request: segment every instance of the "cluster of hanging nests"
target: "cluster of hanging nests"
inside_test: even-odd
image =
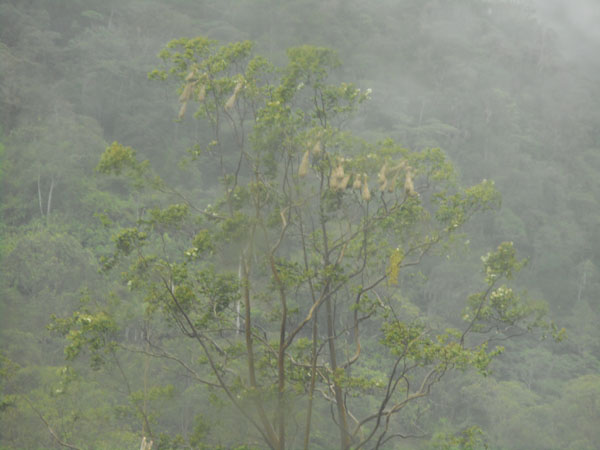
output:
[[[371,196],[368,183],[368,177],[366,173],[345,173],[344,168],[344,158],[339,157],[336,161],[336,166],[332,169],[329,179],[329,188],[334,191],[342,191],[348,189],[360,190],[362,199],[366,201],[370,200]],[[394,192],[399,175],[404,174],[404,189],[406,194],[411,196],[417,195],[413,184],[414,171],[405,160],[390,165],[386,160],[378,173],[379,191],[384,192]],[[185,116],[187,105],[195,93],[197,102],[204,102],[206,95],[206,86],[198,75],[197,69],[193,69],[186,77],[183,91],[179,98],[180,103],[182,103],[178,116],[179,120]],[[320,136],[304,153],[298,171],[298,175],[301,179],[308,174],[311,156],[316,157],[320,156],[323,150]],[[228,112],[233,109],[238,96],[244,85],[243,80],[238,80],[232,94],[225,104],[224,109]]]
[[[194,69],[186,76],[185,81],[186,83],[182,93],[179,98],[179,102],[182,104],[178,115],[178,119],[182,119],[185,115],[188,103],[192,98],[195,92],[197,102],[203,102],[206,97],[206,84],[202,81],[202,77],[199,77],[197,69]],[[232,111],[238,96],[244,85],[243,80],[238,80],[234,89],[233,93],[225,104],[224,109],[228,112]]]
[[[329,178],[329,188],[335,191],[342,191],[349,188],[356,190],[360,190],[362,199],[366,201],[370,200],[371,196],[368,183],[368,177],[366,173],[346,173],[344,169],[344,158],[337,158],[335,167],[331,171]],[[379,190],[382,192],[393,192],[396,187],[398,178],[402,173],[404,176],[404,189],[406,194],[412,196],[417,194],[414,188],[414,173],[412,169],[405,160],[392,165],[386,161],[381,168],[378,174]],[[298,171],[298,175],[300,178],[307,176],[309,167],[311,154],[315,157],[319,156],[322,151],[322,144],[320,139],[317,139],[314,145],[304,152]]]

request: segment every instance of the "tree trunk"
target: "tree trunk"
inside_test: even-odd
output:
[[[44,213],[43,209],[42,200],[41,188],[40,181],[40,174],[38,173],[37,183],[38,197],[40,211],[41,217],[44,217]]]
[[[51,210],[51,206],[53,190],[55,185],[54,180],[54,176],[52,176],[51,181],[50,189],[49,189],[47,205],[46,218],[48,220]]]
[[[309,448],[311,425],[314,392],[315,388],[316,378],[317,350],[318,328],[318,322],[317,311],[315,311],[313,319],[312,341],[311,370],[311,378],[308,403],[306,423],[305,429],[304,450],[308,450]]]
[[[249,264],[242,255],[243,260],[242,263],[243,273],[242,288],[245,307],[245,334],[249,379],[250,385],[253,391],[254,400],[258,413],[261,422],[271,447],[276,450],[281,450],[279,440],[265,412],[259,395],[256,377],[254,352],[253,351],[253,343],[251,319],[250,285],[249,276]]]
[[[236,315],[236,334],[240,335],[241,331],[241,316],[240,311],[241,303],[239,299],[237,299],[235,303]],[[241,285],[243,281],[242,270],[242,257],[240,257],[238,269],[238,276],[240,284]]]
[[[350,435],[348,430],[347,419],[342,389],[335,380],[334,376],[334,392],[337,405],[339,426],[340,430],[340,438],[341,450],[348,450],[351,444]],[[328,336],[328,342],[330,357],[330,362],[332,373],[336,374],[338,366],[337,365],[335,341],[335,336],[333,312],[331,303],[332,301],[328,293],[328,297],[326,300],[326,304]]]

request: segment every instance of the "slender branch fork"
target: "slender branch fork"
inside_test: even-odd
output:
[[[52,437],[59,445],[63,447],[68,448],[75,450],[82,450],[81,448],[74,445],[70,444],[59,437],[59,436],[49,423],[37,408],[33,404],[27,396],[22,396],[31,408],[44,424]]]

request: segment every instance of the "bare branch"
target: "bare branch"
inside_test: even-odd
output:
[[[49,432],[53,438],[59,445],[63,447],[68,448],[75,450],[82,450],[81,448],[68,443],[62,440],[57,434],[48,422],[43,416],[39,410],[34,406],[27,396],[22,396],[39,418],[40,418],[47,428]]]

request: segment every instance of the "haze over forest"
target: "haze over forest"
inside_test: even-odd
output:
[[[0,0],[0,449],[94,449],[408,449],[597,450],[600,440],[600,161],[600,4],[592,0],[218,0]]]

